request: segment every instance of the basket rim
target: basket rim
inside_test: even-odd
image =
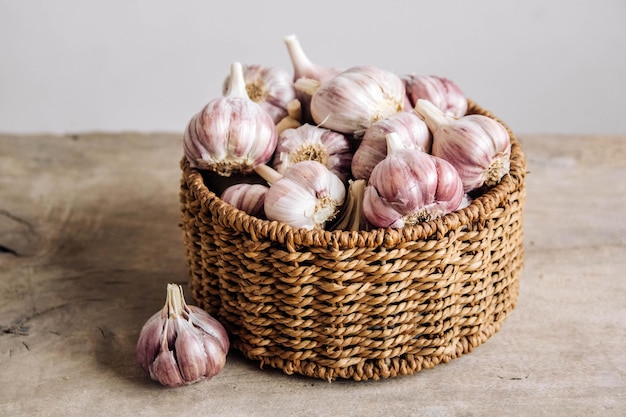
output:
[[[449,231],[483,220],[517,189],[523,183],[526,172],[526,163],[520,143],[507,124],[468,98],[468,114],[480,114],[493,118],[502,124],[509,134],[511,145],[510,169],[500,182],[477,197],[466,207],[432,220],[398,228],[377,228],[370,230],[351,231],[337,230],[311,230],[291,226],[281,222],[254,217],[224,201],[207,186],[199,170],[191,167],[185,156],[181,158],[180,166],[183,174],[182,181],[186,183],[193,196],[200,202],[202,210],[218,214],[216,222],[223,226],[235,229],[240,232],[247,232],[253,241],[270,240],[285,245],[290,252],[295,252],[301,246],[325,248],[330,247],[335,250],[342,250],[358,248],[393,247],[400,243],[428,239],[434,236],[439,239],[445,236]]]

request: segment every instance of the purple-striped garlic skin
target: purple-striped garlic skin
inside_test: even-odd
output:
[[[354,178],[359,179],[369,179],[372,169],[387,156],[387,148],[386,135],[393,132],[397,133],[404,147],[408,149],[417,149],[428,153],[431,149],[432,141],[432,136],[425,122],[413,112],[398,112],[376,122],[367,129],[358,148],[354,153],[351,164],[351,170]]]
[[[406,94],[414,108],[420,98],[430,101],[438,108],[448,115],[458,118],[466,114],[468,106],[467,99],[458,85],[451,80],[446,78],[432,75],[419,75],[409,74],[402,77],[406,90]]]
[[[268,162],[274,153],[277,140],[276,128],[271,116],[247,96],[241,63],[234,63],[231,67],[231,74],[229,90],[225,96],[211,100],[201,111],[192,117],[186,128],[183,139],[183,147],[185,155],[191,166],[196,168],[210,170],[224,176],[229,176],[234,172],[250,173],[256,165]]]
[[[393,133],[388,136],[388,142],[393,135],[396,145],[391,146],[387,156],[373,169],[365,191],[363,203],[363,213],[368,222],[375,227],[401,228],[407,225],[411,225],[424,221],[429,221],[454,211],[460,206],[464,194],[461,180],[453,166],[445,160],[415,149],[403,149],[397,140],[397,135]]]
[[[372,124],[390,115],[403,110],[405,99],[405,87],[400,77],[386,70],[371,66],[356,66],[344,71],[322,84],[313,94],[310,106],[311,115],[316,124],[338,132],[361,137]]]
[[[279,67],[274,67],[258,65],[242,65],[246,91],[249,98],[260,105],[270,116],[275,124],[288,115],[287,107],[290,102],[295,99],[295,90],[293,84],[291,75],[285,70]],[[223,86],[223,93],[226,94],[228,90],[230,82],[230,75],[225,80]]]
[[[350,140],[343,134],[309,124],[305,124],[297,128],[284,130],[279,136],[272,167],[281,174],[290,166],[301,161],[312,160],[319,162],[325,166],[343,181],[348,179],[352,157]]]
[[[221,196],[222,200],[228,203],[252,216],[260,218],[265,218],[264,207],[265,198],[269,189],[267,185],[259,184],[240,183],[232,185],[225,189]]]
[[[309,160],[296,163],[288,167],[280,178],[272,182],[265,200],[265,212],[268,219],[282,222],[294,227],[304,228],[310,230],[315,229],[319,230],[323,229],[326,223],[334,219],[344,201],[346,192],[345,186],[341,179],[322,164],[316,161]]]
[[[464,116],[458,119],[447,115],[427,100],[419,100],[415,110],[424,118],[433,135],[432,154],[446,160],[452,164],[460,175],[466,193],[484,186],[495,186],[510,169],[510,158],[511,150],[510,135],[504,126],[496,120],[486,116],[474,114]]]

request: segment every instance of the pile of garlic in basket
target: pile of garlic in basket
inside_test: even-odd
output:
[[[508,171],[511,148],[509,133],[502,124],[490,117],[474,114],[466,114],[468,103],[460,88],[453,82],[443,77],[411,74],[402,76],[373,66],[357,66],[343,70],[323,67],[310,61],[295,36],[284,38],[293,64],[293,75],[279,68],[234,63],[224,83],[224,96],[211,100],[186,126],[183,143],[185,156],[192,167],[227,177],[237,172],[243,180],[225,189],[221,195],[223,200],[254,216],[312,230],[367,230],[390,227],[397,228],[436,218],[464,207],[471,202],[473,192],[496,185]]]

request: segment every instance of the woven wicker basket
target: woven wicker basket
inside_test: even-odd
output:
[[[195,302],[220,320],[231,334],[233,346],[247,357],[290,374],[295,373],[330,380],[341,378],[360,380],[384,378],[413,373],[448,361],[470,351],[493,335],[515,307],[523,261],[523,210],[525,195],[525,159],[519,143],[509,129],[512,144],[511,169],[499,184],[476,198],[469,207],[429,222],[403,228],[355,232],[333,231],[309,231],[252,217],[224,202],[206,186],[201,173],[182,160],[181,202],[183,231],[190,276],[190,286]],[[494,117],[491,113],[470,102],[469,112]]]

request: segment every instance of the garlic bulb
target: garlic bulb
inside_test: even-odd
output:
[[[315,122],[319,125],[342,133],[353,134],[358,137],[363,135],[364,131],[375,122],[403,109],[405,90],[402,80],[391,72],[370,66],[356,66],[341,73],[322,84],[315,92],[311,100],[310,111]]]
[[[316,161],[309,160],[296,163],[288,167],[282,176],[276,171],[266,165],[256,166],[255,171],[270,183],[270,188],[265,199],[264,207],[266,216],[270,220],[280,221],[294,227],[300,227],[310,230],[324,228],[326,222],[333,220],[345,198],[345,187],[342,181],[322,164]]]
[[[445,113],[451,116],[458,118],[466,114],[468,105],[467,100],[465,96],[457,84],[446,78],[435,76],[416,75],[410,74],[402,77],[408,97],[414,108],[420,98],[431,102]]]
[[[283,69],[278,67],[270,67],[258,65],[242,65],[246,91],[249,98],[260,105],[272,118],[275,124],[287,115],[287,104],[296,98],[291,75]],[[226,77],[223,86],[223,93],[227,94],[230,83],[230,75]]]
[[[221,199],[252,216],[260,218],[264,218],[264,207],[265,197],[269,189],[268,187],[262,184],[239,183],[226,188],[222,194]]]
[[[166,386],[178,386],[192,383],[215,376],[224,367],[228,350],[230,345],[227,333],[219,322],[203,310],[197,307],[187,305],[184,299],[182,287],[175,284],[168,284],[166,302],[162,310],[151,317],[142,328],[136,348],[136,358],[143,369],[155,380]]]
[[[415,110],[423,117],[433,134],[432,154],[447,160],[456,168],[463,182],[464,191],[468,192],[483,186],[492,186],[498,183],[505,174],[509,172],[511,147],[509,134],[505,127],[497,121],[487,116],[473,114],[456,119],[445,114],[429,101],[419,99]]]
[[[268,162],[272,157],[277,141],[276,129],[272,118],[256,103],[250,100],[246,92],[241,63],[234,63],[231,67],[230,83],[228,92],[225,96],[210,101],[198,114],[194,115],[188,124],[183,139],[183,146],[186,157],[192,167],[211,170],[223,176],[229,176],[233,172],[251,173],[254,166]]]
[[[387,148],[386,135],[393,132],[397,133],[404,147],[408,149],[417,149],[426,152],[430,152],[431,148],[432,138],[431,134],[425,122],[413,112],[399,112],[391,115],[374,123],[366,130],[361,142],[354,154],[351,164],[351,168],[354,178],[361,179],[368,179],[374,166],[384,159],[387,153]]]
[[[321,163],[345,182],[350,170],[350,162],[352,157],[350,141],[342,134],[326,129],[308,124],[305,124],[297,128],[284,130],[279,137],[272,167],[282,174],[290,166],[298,162],[309,160],[314,160]]]
[[[456,210],[461,204],[463,197],[463,186],[456,170],[446,161],[418,150],[404,149],[396,133],[391,133],[387,135],[388,149],[387,157],[373,169],[364,194],[363,211],[366,219],[375,227],[387,227],[398,228],[424,221],[428,221]]]

